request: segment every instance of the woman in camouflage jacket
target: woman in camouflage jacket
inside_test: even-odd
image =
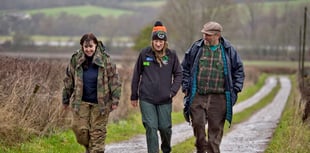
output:
[[[72,128],[79,144],[85,146],[86,152],[93,153],[104,153],[104,148],[106,133],[106,127],[108,120],[109,113],[118,106],[121,90],[118,73],[115,64],[111,63],[109,55],[105,51],[103,44],[91,33],[82,36],[80,41],[81,49],[72,55],[71,59],[66,71],[66,75],[64,80],[63,97],[62,103],[65,109],[67,109],[70,103],[73,109],[73,123]]]

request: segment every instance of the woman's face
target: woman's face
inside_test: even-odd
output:
[[[165,42],[164,40],[154,40],[152,41],[153,45],[153,46],[156,51],[160,51],[164,48]]]
[[[85,54],[90,57],[93,56],[96,50],[96,45],[93,40],[89,40],[91,41],[84,41],[82,48],[83,47],[84,54]]]

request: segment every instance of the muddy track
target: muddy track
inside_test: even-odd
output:
[[[106,147],[106,153],[143,153],[147,152],[146,144],[145,135],[139,135],[129,140],[123,141],[118,143],[108,144]],[[265,96],[276,86],[277,82],[276,78],[274,77],[269,77],[266,81],[264,86],[252,97],[244,101],[239,103],[234,106],[234,113],[240,112],[241,111],[253,105],[258,102]],[[193,134],[191,126],[187,123],[181,123],[183,124],[174,125],[172,131],[173,131],[172,136],[172,145],[175,145],[193,136]],[[237,129],[238,125],[233,125],[233,127],[236,126],[235,130],[236,129],[237,132],[241,133],[242,129]],[[221,148],[224,144],[226,147],[226,142],[224,140],[227,136],[224,136],[223,141]],[[232,148],[228,147],[227,148],[223,148],[224,151],[228,150],[229,153],[231,149]],[[233,147],[234,144],[228,143],[227,146],[229,146]],[[283,84],[281,90],[288,90],[289,92],[289,89],[283,89]],[[290,86],[290,82],[288,82],[286,86]],[[281,96],[285,97],[284,95]],[[280,79],[283,80],[283,78]],[[260,123],[259,120],[258,123]],[[229,139],[228,136],[227,139]],[[246,143],[245,146],[247,146]],[[244,143],[246,142],[241,142]],[[237,150],[236,153],[238,152]]]

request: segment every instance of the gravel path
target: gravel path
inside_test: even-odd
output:
[[[291,88],[290,80],[286,77],[280,77],[281,88],[271,103],[256,113],[248,120],[235,126],[234,125],[234,129],[224,136],[221,146],[221,152],[224,153],[263,153],[267,146],[270,139],[271,138],[275,128],[276,128],[280,118],[283,110],[286,104]]]
[[[108,144],[106,147],[106,153],[143,153],[147,152],[145,135],[139,135],[129,140],[123,141],[118,143]],[[239,103],[234,106],[234,113],[240,112],[241,111],[245,109],[258,102],[272,90],[276,85],[277,81],[275,77],[269,77],[266,81],[264,86],[252,97],[243,102]],[[174,125],[172,131],[173,131],[172,136],[172,145],[174,145],[186,140],[187,139],[193,136],[193,134],[191,126],[187,123],[181,123],[183,124]]]

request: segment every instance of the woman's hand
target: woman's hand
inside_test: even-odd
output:
[[[132,99],[131,104],[133,107],[137,107],[138,105],[138,100],[133,100]]]

